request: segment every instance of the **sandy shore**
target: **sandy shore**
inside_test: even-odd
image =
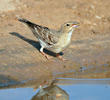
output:
[[[63,77],[84,78],[110,78],[110,12],[109,14],[110,9],[109,5],[110,1],[105,2],[104,0],[91,1],[87,0],[82,1],[78,0],[51,0],[19,0],[15,1],[9,0],[0,0],[0,23],[1,21],[0,28],[0,85],[5,83],[9,84],[12,82],[20,82],[26,80],[32,80],[41,82],[50,78],[51,79],[58,77]],[[64,58],[68,58],[68,61],[63,62],[53,57],[53,60],[47,61],[39,52],[39,44],[36,39],[33,35],[31,31],[27,27],[16,20],[16,16],[21,16],[38,24],[52,28],[56,29],[60,27],[61,24],[67,21],[72,20],[76,20],[80,22],[80,28],[76,30],[73,34],[72,40],[72,44],[64,52]],[[38,80],[41,79],[41,81]]]

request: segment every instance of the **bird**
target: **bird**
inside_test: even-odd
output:
[[[45,26],[39,25],[32,22],[24,18],[18,18],[17,17],[18,21],[25,23],[30,29],[34,35],[38,40],[41,46],[40,51],[41,54],[44,55],[48,60],[52,57],[48,57],[50,56],[43,51],[45,49],[46,49],[55,53],[56,57],[57,57],[62,60],[67,60],[65,59],[60,55],[60,51],[61,52],[70,44],[71,40],[72,34],[77,27],[79,26],[79,22],[75,21],[70,21],[66,22],[63,24],[61,26],[58,30],[51,29]]]

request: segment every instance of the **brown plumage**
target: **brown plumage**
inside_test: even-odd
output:
[[[31,22],[25,19],[19,18],[18,20],[28,25],[28,26],[36,37],[40,43],[41,47],[40,52],[48,58],[48,55],[43,52],[44,47],[45,48],[57,54],[64,50],[69,44],[71,40],[72,33],[77,26],[78,28],[79,23],[77,22],[68,22],[64,23],[58,31],[56,30],[49,29],[48,27],[38,25]]]

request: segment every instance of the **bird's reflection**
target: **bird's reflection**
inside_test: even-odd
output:
[[[58,86],[56,85],[51,85],[45,88],[43,88],[41,87],[39,91],[31,100],[69,100],[69,95],[65,92],[67,91],[65,91]]]

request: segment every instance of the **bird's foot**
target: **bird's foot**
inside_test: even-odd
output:
[[[60,54],[56,54],[56,57],[63,61],[67,61],[67,59],[63,58]]]
[[[43,52],[41,52],[42,55],[46,57],[47,60],[50,60],[52,57],[47,54]]]

